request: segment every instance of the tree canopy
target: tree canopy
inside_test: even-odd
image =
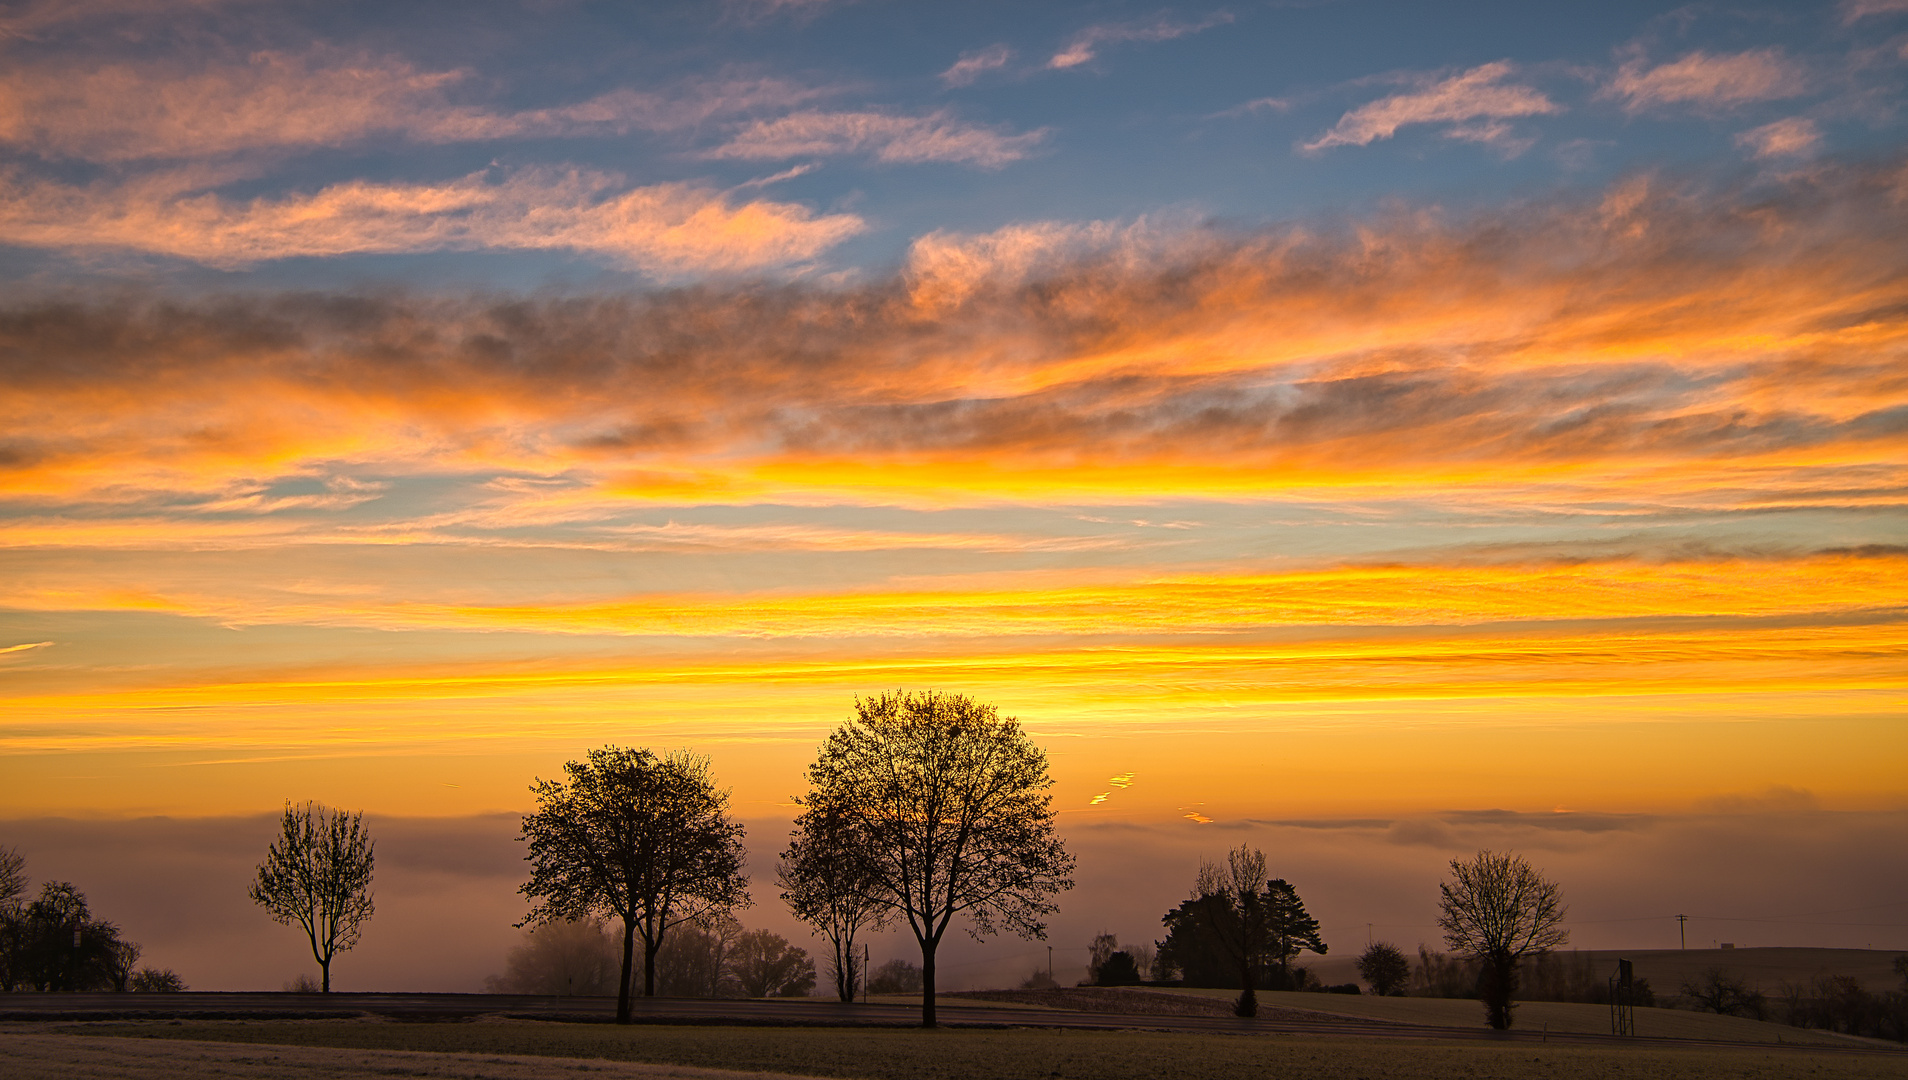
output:
[[[330,966],[336,953],[350,950],[359,940],[362,926],[375,912],[371,887],[374,864],[374,844],[363,826],[362,814],[334,811],[311,801],[297,806],[287,802],[281,818],[279,836],[270,844],[265,862],[259,866],[249,894],[277,923],[300,926],[306,933],[315,959],[322,969],[322,992],[330,992]]]
[[[743,864],[742,826],[728,816],[728,791],[715,788],[707,758],[683,752],[660,758],[648,750],[607,746],[590,752],[586,761],[565,763],[565,780],[539,780],[532,788],[538,807],[523,819],[521,839],[527,842],[532,877],[519,890],[535,902],[524,925],[599,915],[621,919],[624,933],[617,1013],[619,1023],[629,1023],[634,939],[639,933],[644,943],[644,995],[655,994],[655,957],[669,930],[685,921],[751,904]]]
[[[1450,880],[1440,884],[1440,925],[1449,948],[1480,961],[1479,994],[1492,1027],[1500,1030],[1510,1028],[1520,958],[1568,943],[1569,932],[1561,925],[1567,910],[1561,902],[1559,885],[1545,879],[1522,856],[1485,850],[1468,860],[1452,859]]]
[[[1045,937],[1044,917],[1058,909],[1051,898],[1072,886],[1073,859],[1055,833],[1046,756],[1011,718],[966,696],[929,691],[887,693],[855,702],[855,716],[831,734],[808,771],[809,791],[796,802],[843,833],[843,848],[856,859],[855,888],[904,919],[923,953],[923,1026],[935,1026],[935,952],[956,915],[965,916],[975,937],[1005,929],[1025,937]]]

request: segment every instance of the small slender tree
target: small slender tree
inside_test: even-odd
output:
[[[840,1002],[852,1002],[858,985],[867,977],[855,948],[856,937],[863,929],[880,930],[892,919],[892,909],[854,845],[855,833],[846,827],[838,813],[811,807],[798,816],[789,846],[782,855],[777,871],[783,899],[797,918],[816,928],[830,942],[829,970]]]
[[[656,956],[669,930],[680,923],[749,905],[741,825],[728,818],[728,791],[716,788],[705,757],[684,753],[659,758],[648,750],[609,746],[590,752],[586,761],[565,763],[566,781],[538,781],[532,788],[539,807],[523,819],[521,839],[528,843],[532,877],[519,891],[536,902],[521,926],[600,915],[621,919],[624,933],[616,1021],[630,1023],[634,939],[640,934],[644,945],[644,996],[655,994]]]
[[[260,865],[249,895],[281,925],[297,925],[307,933],[312,952],[322,971],[322,992],[330,993],[332,959],[338,952],[350,950],[359,941],[361,929],[375,911],[371,886],[374,863],[374,843],[364,828],[362,814],[331,810],[312,801],[296,806],[287,802],[280,823],[280,835],[269,846],[266,861]]]
[[[923,1027],[935,1027],[936,951],[956,915],[965,915],[976,938],[1004,927],[1024,937],[1044,938],[1044,917],[1058,909],[1051,897],[1072,887],[1073,860],[1056,834],[1046,757],[1012,719],[963,695],[929,692],[887,694],[855,702],[855,716],[831,735],[808,770],[809,792],[796,801],[811,812],[834,816],[861,866],[856,875],[866,893],[904,918],[922,953]]]
[[[1518,975],[1518,962],[1526,955],[1543,952],[1568,942],[1569,934],[1561,925],[1567,910],[1561,902],[1559,885],[1545,879],[1522,856],[1485,850],[1468,860],[1451,860],[1451,880],[1441,883],[1440,924],[1448,947],[1479,962],[1478,992],[1491,1027],[1503,1031],[1511,1026]]]
[[[1100,985],[1101,969],[1120,948],[1116,934],[1103,931],[1093,938],[1088,950],[1087,980],[1089,984]]]

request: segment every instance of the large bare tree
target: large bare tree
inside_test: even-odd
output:
[[[688,920],[749,905],[741,825],[728,818],[728,791],[715,788],[707,758],[682,752],[659,758],[649,750],[609,746],[589,752],[587,761],[565,763],[566,780],[538,780],[532,789],[539,807],[523,819],[521,838],[528,843],[532,877],[519,890],[536,902],[521,926],[604,914],[622,920],[623,934],[617,1022],[629,1023],[634,941],[639,933],[644,943],[644,996],[655,993],[655,959],[669,929]]]
[[[851,1002],[858,983],[868,977],[855,950],[855,940],[861,929],[879,930],[891,919],[893,909],[855,846],[855,832],[845,827],[838,813],[810,807],[797,818],[791,840],[778,865],[778,884],[783,888],[782,897],[796,917],[816,928],[831,943],[830,970],[840,1002]]]
[[[375,912],[371,887],[374,863],[374,844],[363,825],[362,814],[334,811],[312,801],[296,806],[288,802],[283,812],[279,836],[271,844],[250,891],[251,898],[269,912],[276,923],[300,926],[307,934],[315,960],[321,965],[323,992],[330,993],[330,966],[336,953],[350,950],[359,940],[362,926]]]
[[[1567,910],[1561,902],[1559,885],[1545,879],[1522,856],[1485,850],[1468,860],[1451,860],[1451,879],[1441,884],[1439,924],[1450,949],[1480,961],[1478,990],[1491,1027],[1501,1030],[1510,1028],[1518,976],[1518,962],[1526,955],[1544,952],[1568,942],[1569,933],[1561,926]]]
[[[865,896],[889,906],[907,923],[923,954],[923,1026],[935,1027],[936,950],[957,914],[965,916],[975,938],[1006,928],[1023,937],[1045,938],[1043,918],[1058,909],[1051,897],[1072,887],[1073,859],[1055,833],[1046,757],[1012,718],[962,695],[932,692],[895,692],[855,701],[855,716],[830,735],[808,772],[810,791],[796,802],[844,831],[844,848],[861,864],[854,877]]]

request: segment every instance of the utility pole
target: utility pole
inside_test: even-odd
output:
[[[1679,923],[1679,948],[1686,949],[1686,923],[1689,917],[1684,914],[1678,914],[1676,917]]]
[[[1052,957],[1053,947],[1048,944],[1047,949],[1049,956],[1049,969],[1048,974],[1050,983],[1053,980],[1053,959]]]

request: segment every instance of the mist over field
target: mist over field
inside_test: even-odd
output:
[[[1136,824],[1062,816],[1061,832],[1080,861],[1076,889],[1063,896],[1046,943],[950,936],[943,952],[944,987],[955,990],[1016,985],[1054,951],[1055,975],[1064,983],[1083,977],[1087,944],[1105,930],[1133,943],[1164,937],[1159,918],[1189,894],[1199,862],[1246,841],[1264,848],[1271,873],[1292,880],[1322,927],[1334,961],[1363,949],[1369,932],[1406,948],[1443,948],[1435,923],[1438,884],[1450,860],[1484,847],[1520,849],[1563,886],[1575,949],[1661,949],[1677,947],[1675,913],[1690,914],[1689,947],[1798,946],[1908,950],[1898,919],[1908,855],[1890,842],[1906,824],[1899,813],[1837,813],[1797,808],[1657,817],[1469,812],[1394,820]],[[313,965],[301,932],[274,924],[245,894],[277,826],[276,816],[247,818],[96,820],[22,819],[0,822],[0,837],[27,855],[34,878],[71,880],[85,891],[95,910],[145,947],[145,961],[175,968],[195,990],[273,990]],[[358,946],[334,962],[335,985],[342,990],[478,992],[522,933],[511,926],[528,910],[515,889],[526,877],[514,814],[442,819],[371,817],[367,822],[377,842],[376,913]],[[817,954],[824,946],[793,920],[773,887],[774,859],[787,837],[787,820],[747,821],[755,906],[737,913],[746,926],[772,929]],[[904,931],[869,938],[874,960],[920,957]]]

